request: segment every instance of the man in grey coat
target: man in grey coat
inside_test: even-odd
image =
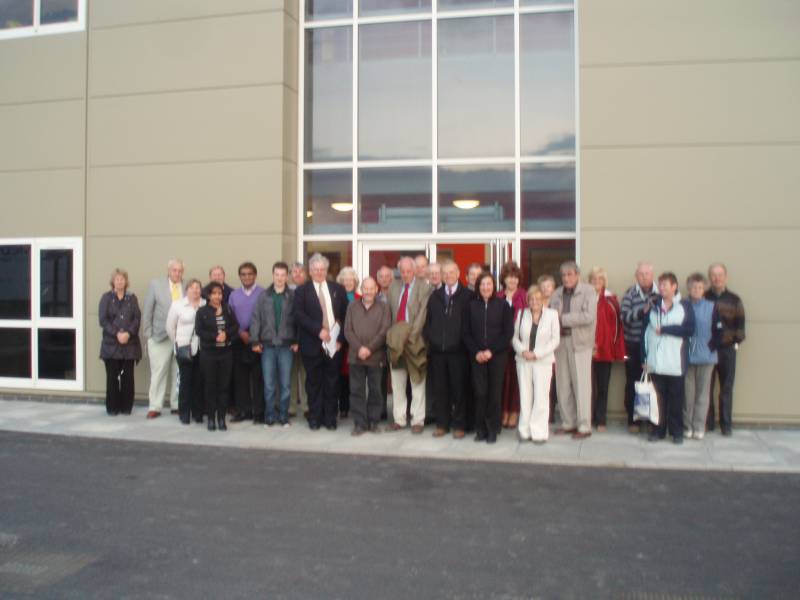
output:
[[[171,259],[168,263],[167,276],[151,280],[145,299],[142,314],[143,335],[147,340],[147,347],[150,369],[149,408],[147,418],[152,419],[161,415],[168,385],[170,390],[170,406],[173,413],[177,414],[178,404],[178,396],[176,386],[178,369],[173,350],[173,346],[166,330],[166,320],[172,302],[183,297],[183,283],[184,263],[178,259]]]
[[[550,300],[550,308],[557,310],[561,328],[561,342],[556,351],[556,385],[562,425],[555,433],[572,434],[573,439],[582,439],[591,436],[591,367],[595,336],[597,308],[597,296],[593,286],[580,282],[580,269],[574,261],[567,261],[561,265],[560,270],[563,284],[553,294]]]

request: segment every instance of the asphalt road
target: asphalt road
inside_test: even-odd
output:
[[[665,599],[676,598],[795,598],[800,587],[800,476],[553,467],[360,457],[121,442],[0,432],[0,597],[77,598],[587,598]]]

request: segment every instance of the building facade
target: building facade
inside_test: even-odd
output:
[[[636,0],[195,0],[19,0],[0,7],[0,123],[5,133],[0,150],[0,193],[5,214],[0,226],[0,393],[101,395],[105,384],[96,307],[114,266],[129,270],[133,290],[142,301],[150,278],[165,275],[168,258],[182,257],[191,276],[206,280],[209,266],[223,264],[235,286],[237,264],[253,259],[267,280],[272,262],[323,252],[337,269],[351,263],[364,276],[407,251],[497,267],[512,257],[521,264],[526,280],[555,269],[565,257],[608,268],[611,288],[620,295],[631,282],[636,261],[645,258],[682,278],[718,259],[729,265],[731,286],[745,301],[748,321],[736,385],[735,419],[754,422],[800,422],[787,374],[798,356],[793,343],[800,330],[791,302],[800,290],[791,262],[800,216],[793,200],[798,188],[800,67],[800,5],[790,0],[641,2]],[[621,369],[614,371],[611,411],[621,412]],[[146,359],[136,372],[139,395],[147,389]]]

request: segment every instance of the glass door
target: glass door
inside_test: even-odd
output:
[[[436,261],[453,260],[459,267],[462,283],[466,284],[469,267],[473,264],[479,264],[483,269],[487,270],[497,277],[503,264],[513,258],[513,244],[511,240],[502,240],[498,239],[484,240],[472,240],[453,242],[444,241],[436,244]]]
[[[367,276],[375,277],[378,270],[383,266],[387,266],[392,269],[395,279],[398,279],[397,264],[401,257],[406,256],[415,257],[420,254],[430,258],[431,253],[430,244],[424,242],[406,241],[376,242],[362,242],[360,256],[359,275],[362,280]]]

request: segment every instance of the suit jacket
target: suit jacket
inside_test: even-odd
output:
[[[578,351],[590,350],[594,347],[597,315],[597,295],[593,286],[586,283],[579,282],[574,290],[569,313],[563,313],[563,286],[556,289],[550,300],[550,307],[558,312],[562,328],[570,328],[574,349]]]
[[[143,334],[145,338],[151,338],[156,342],[160,342],[168,338],[166,327],[166,320],[173,301],[171,293],[171,285],[167,276],[151,280],[144,303],[142,313],[142,320]],[[183,282],[180,282],[181,298],[184,291]]]
[[[532,322],[532,316],[530,310],[524,310],[520,312],[515,322],[514,336],[511,341],[516,355],[516,361],[523,364],[543,364],[550,365],[555,362],[554,352],[560,342],[560,327],[557,311],[545,307],[542,311],[537,329],[533,350],[537,357],[537,361],[527,361],[522,354],[529,349],[530,333]]]
[[[297,329],[297,335],[301,354],[309,356],[318,356],[321,351],[321,342],[319,334],[323,326],[322,311],[318,296],[313,281],[309,281],[296,289],[294,295],[294,318]],[[345,343],[344,328],[348,303],[344,287],[338,283],[326,281],[331,300],[334,319],[339,323],[340,329],[337,341]]]
[[[413,286],[410,291],[410,296],[407,301],[408,321],[411,328],[409,335],[409,340],[415,342],[422,334],[425,323],[427,312],[427,302],[432,290],[431,286],[426,281],[414,278]],[[404,283],[400,280],[394,280],[389,289],[389,302],[393,326],[397,321],[397,315],[404,288]]]

